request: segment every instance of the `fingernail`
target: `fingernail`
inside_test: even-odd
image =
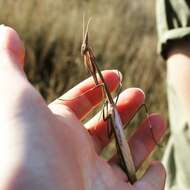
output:
[[[0,28],[5,27],[5,25],[4,24],[0,24]]]
[[[123,77],[121,72],[119,70],[115,69],[111,71],[115,72],[118,76],[120,81],[122,81]]]

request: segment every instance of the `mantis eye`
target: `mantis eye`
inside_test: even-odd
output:
[[[82,48],[81,46],[82,50],[85,50],[86,47],[85,44],[82,44]]]
[[[84,54],[86,49],[86,45],[84,44],[82,44],[81,49],[81,54]]]

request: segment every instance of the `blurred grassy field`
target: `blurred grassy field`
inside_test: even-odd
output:
[[[123,87],[138,87],[144,90],[146,94],[146,102],[151,112],[160,112],[167,120],[167,110],[165,84],[165,65],[158,56],[156,52],[156,45],[157,41],[156,37],[155,8],[155,1],[149,0],[124,0],[93,0],[55,0],[32,0],[28,1],[18,0],[0,0],[0,22],[11,26],[17,30],[24,42],[26,49],[26,63],[25,69],[29,79],[41,93],[45,99],[49,102],[88,76],[83,66],[80,54],[80,48],[82,37],[82,18],[84,11],[87,16],[92,16],[93,20],[90,26],[90,40],[96,55],[98,63],[102,69],[119,69],[123,74]],[[157,155],[160,157],[161,153]]]

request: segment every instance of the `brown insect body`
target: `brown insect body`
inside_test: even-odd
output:
[[[84,34],[84,25],[83,28],[83,42],[81,48],[81,53],[84,59],[84,62],[85,66],[91,75],[92,75],[96,85],[99,85],[97,77],[98,74],[104,88],[104,92],[106,95],[107,100],[109,109],[108,114],[105,118],[110,126],[108,126],[108,131],[110,131],[110,134],[114,134],[116,144],[117,152],[119,156],[122,169],[123,169],[132,183],[135,182],[136,178],[136,172],[129,146],[126,140],[125,141],[125,136],[123,131],[122,124],[117,108],[109,90],[107,85],[101,72],[101,71],[96,63],[96,60],[92,50],[93,49],[89,47],[88,40],[88,27],[90,20],[89,20],[86,28],[86,32]]]
[[[95,58],[92,53],[91,49],[87,49],[84,53],[83,55],[84,59],[84,62],[86,70],[88,70],[88,71],[92,76],[94,80],[96,85],[100,84],[98,83],[98,79],[96,74],[97,70],[94,64],[95,60]]]

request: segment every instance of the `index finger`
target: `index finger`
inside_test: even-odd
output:
[[[94,81],[93,81],[92,77],[90,77],[82,82],[54,101],[49,105],[50,109],[54,111],[53,112],[57,114],[62,115],[62,110],[65,109],[65,105],[66,106],[72,110],[79,119],[82,119],[94,108],[103,100],[104,96],[103,87],[101,82],[99,79],[99,85],[95,85]],[[107,84],[110,91],[111,92],[115,90],[118,86],[120,82],[120,78],[122,78],[117,74],[120,73],[116,70],[107,70],[102,72],[104,78]]]

